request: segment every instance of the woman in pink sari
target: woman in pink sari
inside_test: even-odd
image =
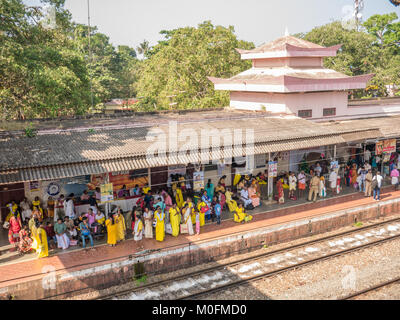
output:
[[[257,182],[253,181],[252,186],[248,188],[249,198],[251,199],[252,203],[253,206],[256,207],[260,205],[260,197],[257,191],[255,184]]]
[[[161,195],[163,196],[164,200],[164,201],[166,208],[165,207],[166,212],[169,212],[169,210],[172,206],[173,205],[171,196],[164,190],[162,190]]]
[[[10,244],[14,245],[15,246],[18,244],[19,240],[19,233],[22,227],[21,219],[20,219],[18,211],[16,211],[10,219],[9,222],[9,230],[8,237]]]

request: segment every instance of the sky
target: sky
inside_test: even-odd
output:
[[[353,5],[353,0],[211,0],[90,0],[90,7],[91,25],[98,26],[98,31],[108,35],[113,46],[124,45],[135,47],[145,39],[153,45],[162,39],[160,31],[189,26],[195,26],[206,20],[210,20],[215,25],[234,26],[235,32],[239,39],[253,42],[257,46],[275,39],[284,35],[286,26],[291,34],[309,31],[313,28],[330,22],[334,20],[340,20],[347,14],[343,11],[346,6]],[[400,7],[395,7],[387,0],[364,0],[363,20],[374,14],[381,14],[395,12],[400,16]],[[87,24],[87,0],[65,0],[65,7],[72,13],[72,17],[75,22]],[[25,3],[34,4],[40,0],[24,0]]]

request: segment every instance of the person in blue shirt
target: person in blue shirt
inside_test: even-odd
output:
[[[215,215],[217,220],[217,224],[219,225],[221,221],[221,213],[222,209],[218,199],[217,199],[215,204],[214,207]]]
[[[93,238],[91,234],[90,227],[89,229],[88,221],[87,217],[83,217],[82,221],[79,225],[80,231],[81,229],[81,233],[82,245],[84,249],[85,247],[85,241],[86,237],[89,238],[91,247],[93,248],[94,246],[93,242]]]

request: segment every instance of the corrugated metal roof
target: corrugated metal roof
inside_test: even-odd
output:
[[[7,183],[42,180],[46,180],[116,171],[122,171],[178,164],[197,163],[204,159],[217,160],[224,158],[225,152],[234,156],[241,156],[245,155],[245,150],[228,146],[220,148],[218,144],[210,144],[209,150],[202,150],[200,146],[193,149],[189,142],[186,148],[187,141],[179,142],[175,151],[168,157],[146,157],[147,150],[154,142],[147,139],[151,134],[152,130],[162,130],[165,134],[166,141],[175,135],[166,124],[141,127],[129,127],[98,130],[94,133],[78,131],[66,132],[55,134],[42,134],[32,138],[27,137],[8,139],[0,142],[0,183]],[[221,130],[221,139],[233,133],[235,129],[241,129],[245,132],[249,129],[254,129],[254,154],[301,149],[348,142],[362,139],[379,138],[389,134],[400,134],[398,123],[399,117],[376,119],[344,121],[336,123],[315,123],[302,119],[294,117],[249,116],[238,119],[231,119],[211,118],[211,112],[209,117],[195,122],[180,122],[178,117],[178,131],[185,130],[192,130],[196,135],[200,135],[201,131],[211,133],[216,129]],[[212,152],[213,147],[217,147],[216,152]]]

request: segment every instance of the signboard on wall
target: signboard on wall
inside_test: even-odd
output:
[[[31,181],[30,183],[29,181],[29,186],[30,192],[34,192],[39,191],[40,187],[39,186],[39,181]]]
[[[278,165],[277,161],[269,161],[268,166],[268,177],[277,177]]]
[[[101,202],[108,202],[113,201],[113,184],[111,183],[106,183],[108,184],[104,184],[100,185],[101,197]]]
[[[396,139],[390,139],[386,140],[380,141],[376,143],[376,153],[377,155],[381,155],[383,153],[391,153],[396,151]]]
[[[204,188],[204,171],[196,171],[194,172],[193,173],[193,188],[195,191],[199,191]]]

